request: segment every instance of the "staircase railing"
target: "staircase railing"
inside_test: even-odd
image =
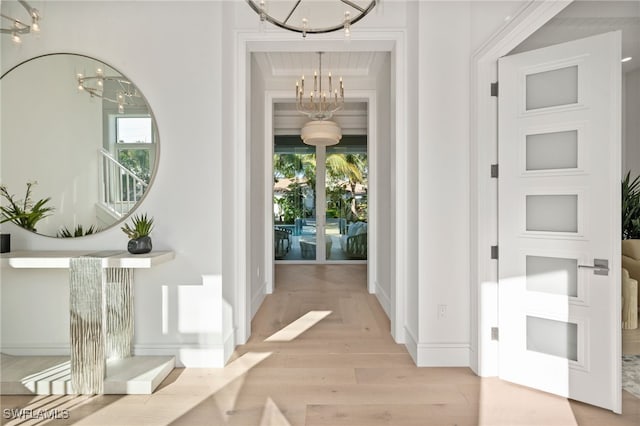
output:
[[[135,173],[124,166],[106,150],[100,148],[99,153],[99,161],[101,181],[100,188],[100,201],[104,208],[117,218],[125,216],[137,203],[141,199],[148,187],[148,183],[138,177]]]

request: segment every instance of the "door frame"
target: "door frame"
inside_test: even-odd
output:
[[[574,0],[544,0],[539,2],[530,2],[522,7],[513,20],[472,55],[470,136],[471,146],[470,177],[471,233],[470,237],[471,255],[471,301],[472,317],[471,332],[471,347],[477,356],[471,358],[471,369],[480,376],[497,376],[499,371],[498,341],[492,338],[492,327],[498,327],[498,263],[490,257],[490,247],[498,244],[497,180],[490,177],[490,164],[497,164],[497,98],[489,96],[490,84],[497,81],[497,60],[508,53],[557,14]],[[619,392],[616,399],[619,403],[614,412],[621,413],[621,376],[616,374],[613,392]],[[615,333],[614,344],[621,345],[621,333]],[[617,359],[613,367],[620,372],[622,359]]]
[[[490,96],[490,85],[498,80],[497,60],[517,46],[572,2],[572,0],[544,0],[526,3],[504,28],[492,37],[472,55],[471,65],[470,158],[470,255],[471,347],[476,356],[470,356],[470,366],[474,372],[480,376],[498,376],[499,366],[498,342],[492,338],[492,328],[498,327],[498,264],[496,260],[491,259],[491,246],[498,246],[498,213],[497,180],[490,177],[490,166],[498,162],[497,98]]]
[[[312,40],[301,40],[298,34],[239,30],[234,32],[233,41],[229,55],[233,63],[232,72],[234,100],[233,113],[233,146],[231,150],[233,157],[233,190],[232,203],[236,228],[232,256],[233,262],[230,268],[232,272],[233,298],[232,306],[235,336],[234,345],[246,343],[251,333],[252,306],[251,293],[251,274],[247,267],[250,256],[250,248],[248,231],[249,219],[247,208],[250,203],[248,198],[249,182],[250,100],[250,60],[252,52],[283,51],[360,51],[390,52],[392,82],[391,95],[395,101],[392,113],[393,138],[395,142],[395,163],[392,168],[396,170],[394,177],[396,191],[393,201],[398,213],[394,217],[395,257],[387,261],[392,261],[391,292],[388,296],[388,313],[391,325],[391,334],[397,343],[405,343],[406,279],[409,247],[407,246],[409,201],[407,167],[408,156],[407,121],[408,86],[406,80],[407,60],[405,31],[361,31],[346,45],[341,34],[330,33],[318,35]],[[370,240],[369,247],[375,247]],[[372,284],[377,288],[377,282]]]
[[[348,102],[363,102],[367,103],[367,158],[369,174],[368,181],[370,191],[368,195],[368,220],[370,232],[368,236],[367,271],[367,286],[369,293],[376,293],[377,269],[371,265],[377,265],[377,251],[369,248],[376,247],[377,237],[377,214],[378,208],[377,183],[377,132],[375,122],[377,115],[376,90],[349,90]],[[290,91],[281,91],[266,91],[264,108],[265,114],[265,125],[264,129],[265,141],[271,141],[270,148],[266,150],[263,181],[264,185],[264,214],[264,242],[266,293],[271,294],[275,288],[274,269],[273,213],[273,143],[275,135],[274,128],[274,103],[279,102],[291,102]],[[301,261],[291,261],[286,263],[293,265],[298,264],[353,264],[353,261],[325,260]],[[359,260],[354,263],[364,263]]]

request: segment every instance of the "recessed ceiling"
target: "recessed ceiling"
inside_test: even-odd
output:
[[[256,52],[254,55],[263,76],[272,77],[289,77],[296,78],[303,74],[310,74],[319,67],[319,57],[318,52]],[[330,71],[333,75],[366,77],[377,71],[385,54],[380,52],[322,52],[322,69],[324,74]]]

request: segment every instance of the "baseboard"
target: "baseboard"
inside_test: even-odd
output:
[[[235,335],[236,337],[237,327],[233,327],[230,331],[225,338],[223,343],[224,357],[224,361],[225,365],[232,355],[235,350],[236,345],[235,344],[236,340]]]
[[[41,344],[25,343],[27,344],[13,345],[9,345],[3,344],[0,349],[0,353],[17,356],[70,356],[70,347],[69,343],[63,344]]]
[[[386,314],[388,318],[390,318],[391,306],[391,300],[389,294],[379,284],[377,280],[375,283],[375,293],[378,300]]]
[[[204,345],[175,344],[177,345],[134,345],[134,355],[139,356],[175,356],[176,367],[203,368],[223,368],[225,365],[225,347],[223,344],[202,346]]]
[[[422,367],[470,367],[470,345],[465,343],[419,343],[417,346],[417,366]]]
[[[253,318],[257,312],[263,301],[266,296],[266,288],[267,284],[265,280],[260,286],[258,290],[253,294],[251,302],[251,318]]]
[[[469,366],[474,373],[474,374],[479,375],[479,368],[477,352],[470,345],[469,350]]]
[[[225,366],[226,362],[230,357],[235,349],[235,330],[231,330],[220,345],[175,344],[155,345],[134,345],[133,351],[133,355],[140,356],[174,356],[176,360],[176,366],[183,367],[206,368],[221,368]],[[3,345],[0,349],[0,353],[15,356],[70,356],[70,348],[68,344],[64,345],[43,345],[27,344],[19,346],[11,346]]]
[[[404,327],[405,333],[405,344],[404,342],[406,348],[413,360],[418,366],[418,346],[417,341],[413,333],[406,326]]]

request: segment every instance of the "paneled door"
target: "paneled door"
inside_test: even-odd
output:
[[[499,296],[500,378],[619,412],[621,408],[620,370],[620,259],[621,93],[620,32],[613,32],[502,58],[499,65]]]

